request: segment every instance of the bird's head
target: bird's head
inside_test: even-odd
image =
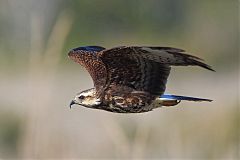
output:
[[[101,102],[100,98],[97,98],[96,95],[96,91],[93,87],[92,89],[85,90],[77,94],[73,100],[72,100],[70,104],[70,109],[72,105],[75,104],[81,105],[85,107],[91,108],[95,108],[97,106],[101,104]]]

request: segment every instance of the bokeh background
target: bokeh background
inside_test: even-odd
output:
[[[203,0],[199,1],[187,0],[120,0],[113,1],[105,0],[40,0],[0,0],[0,158],[33,158],[37,159],[54,158],[61,159],[79,158],[94,159],[107,158],[150,159],[155,158],[200,159],[235,159],[239,158],[239,116],[239,30],[238,25],[239,17],[238,10],[239,2],[235,0],[221,0],[215,1]],[[217,72],[212,72],[196,67],[174,67],[168,81],[166,93],[203,97],[213,99],[213,103],[203,103],[183,102],[175,107],[155,109],[155,111],[141,114],[116,114],[98,110],[93,110],[76,106],[69,110],[69,103],[78,91],[92,87],[92,81],[86,70],[68,59],[67,52],[72,48],[86,45],[98,45],[106,47],[125,45],[143,45],[166,46],[181,48],[206,60]]]

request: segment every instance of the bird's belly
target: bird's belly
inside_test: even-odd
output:
[[[138,113],[147,112],[153,109],[148,105],[148,106],[126,106],[112,105],[110,104],[107,108],[103,109],[111,112],[120,113]]]
[[[151,111],[156,106],[152,105],[151,104],[153,99],[155,99],[151,96],[143,94],[128,94],[130,95],[116,96],[110,96],[106,98],[105,99],[105,108],[102,108],[105,110],[118,113],[138,113]]]
[[[147,112],[152,110],[156,108],[159,108],[165,106],[172,106],[177,105],[180,101],[169,99],[156,98],[151,104],[146,103],[136,104],[133,103],[129,104],[119,103],[113,102],[115,103],[109,103],[103,107],[101,109],[112,112],[119,113],[138,113]]]
[[[112,112],[119,113],[139,113],[151,111],[153,108],[154,110],[154,106],[152,105],[147,104],[143,105],[133,104],[135,105],[121,105],[114,103],[108,103],[110,104],[103,106],[105,107],[99,108],[101,109]]]

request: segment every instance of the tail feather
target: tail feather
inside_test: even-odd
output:
[[[175,95],[165,94],[161,96],[160,95],[160,99],[164,99],[175,100],[180,100],[195,101],[206,101],[210,102],[213,100],[202,98],[191,97],[185,96],[181,96]]]

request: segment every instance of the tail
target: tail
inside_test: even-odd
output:
[[[161,96],[160,99],[165,100],[178,100],[182,101],[180,100],[193,101],[206,101],[210,102],[213,100],[201,98],[192,97],[182,96],[175,95],[165,94]]]

